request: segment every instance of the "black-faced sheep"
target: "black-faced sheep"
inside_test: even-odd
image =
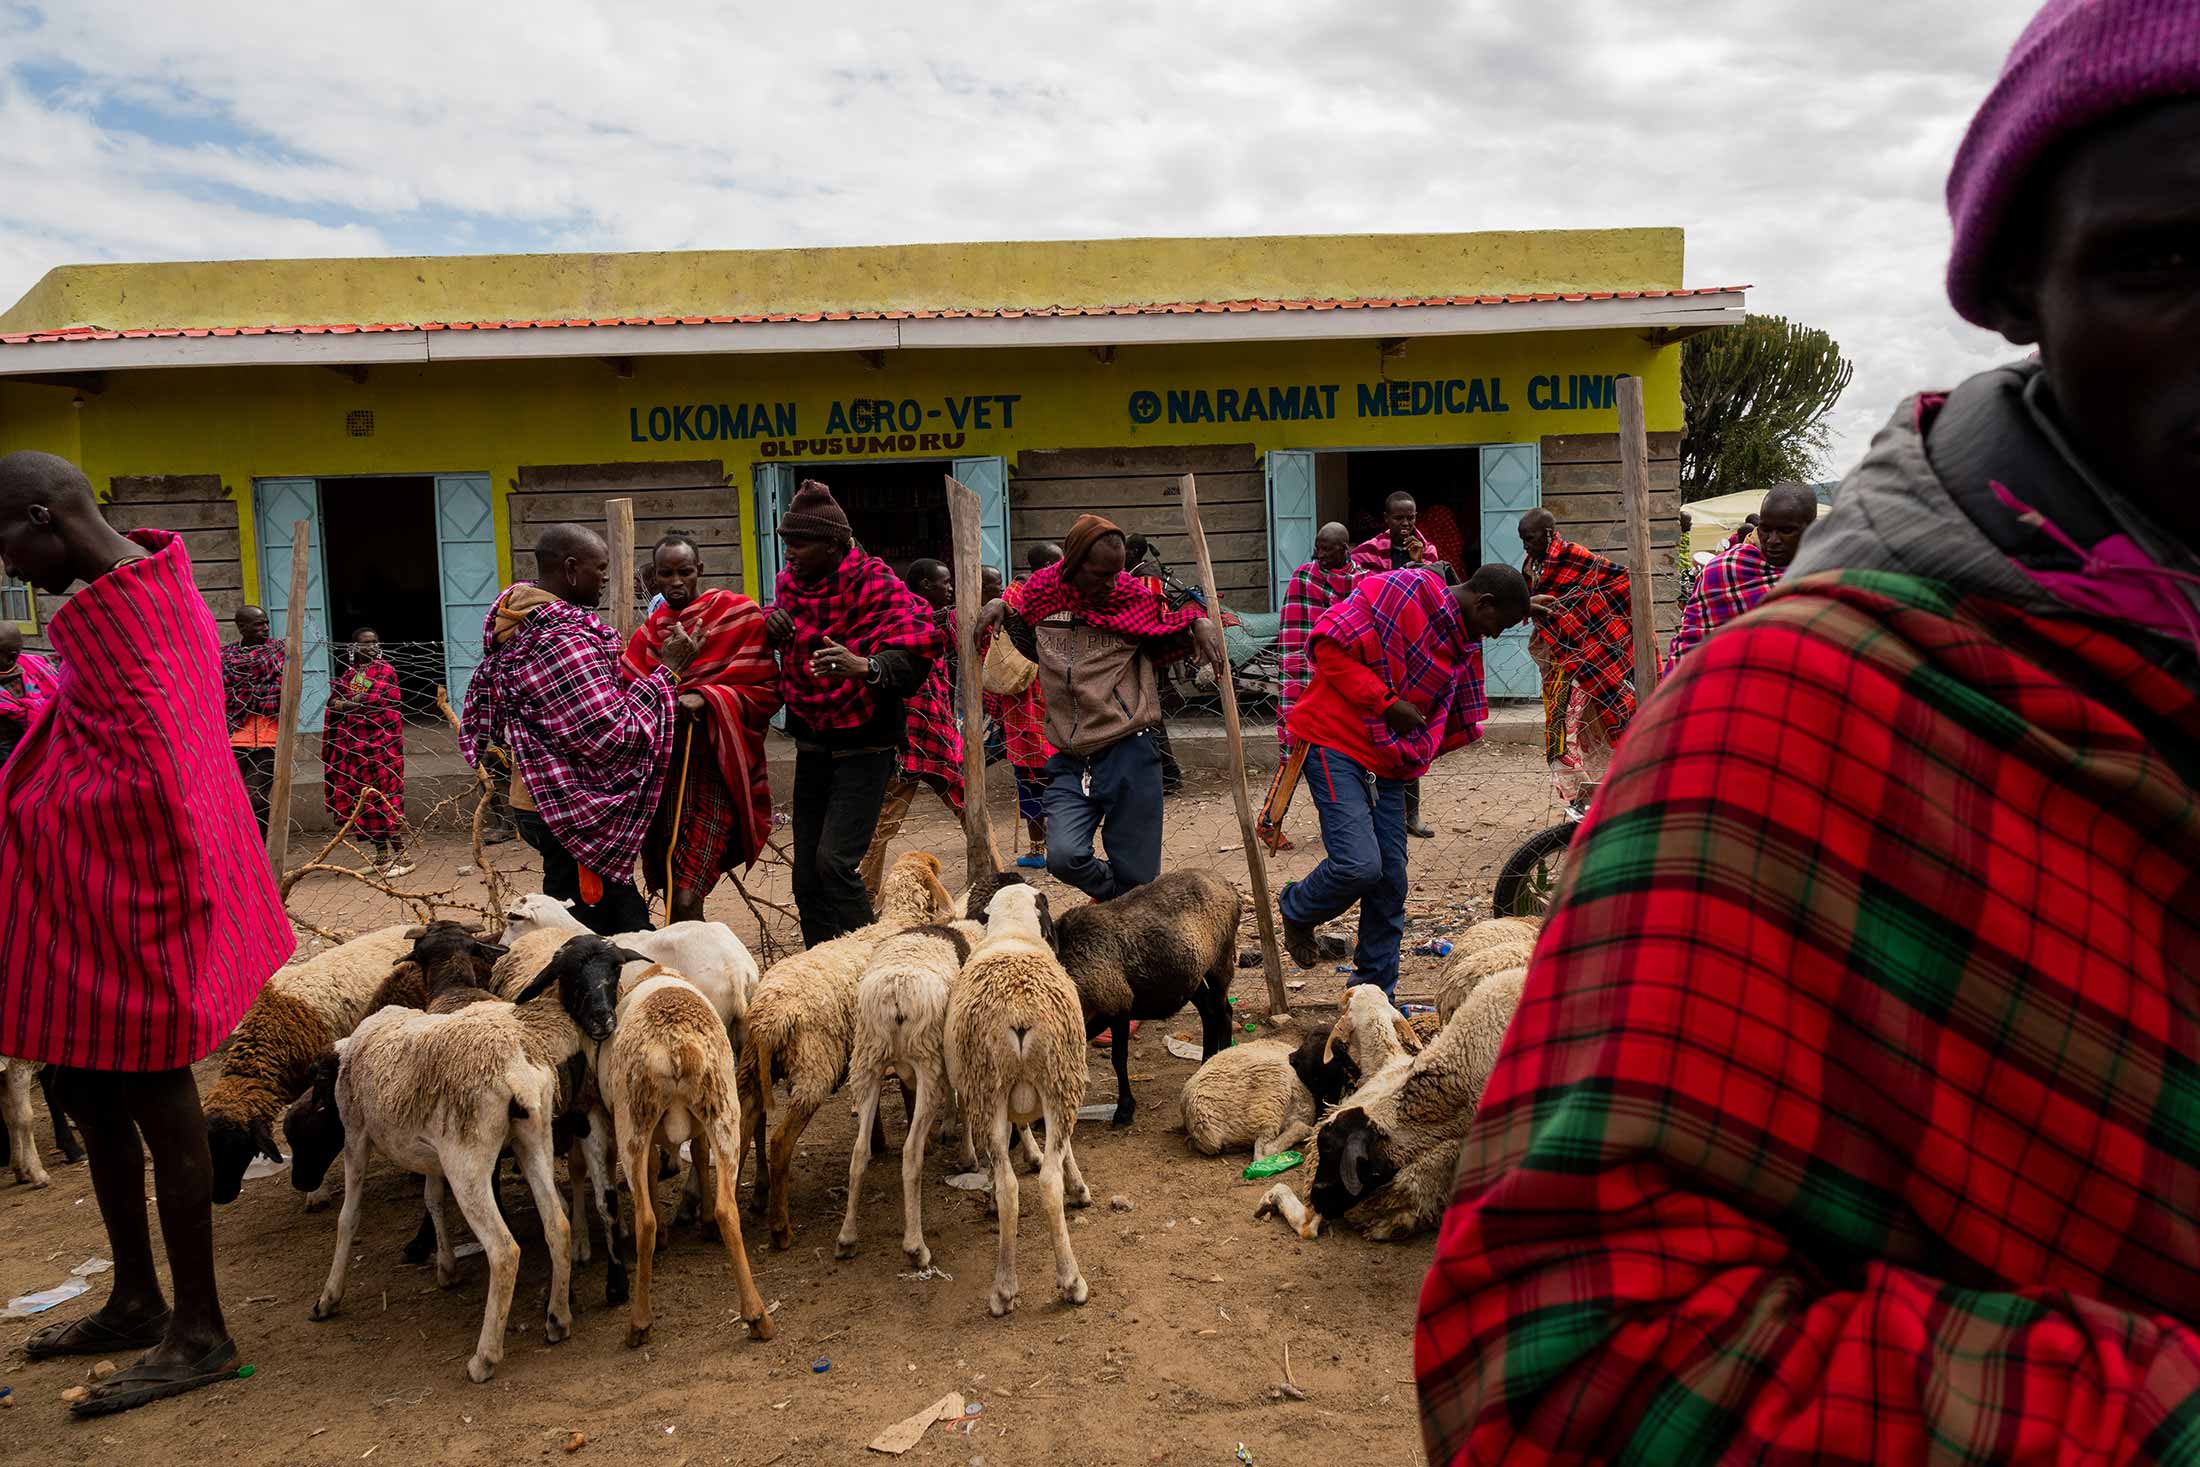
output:
[[[275,1127],[286,1105],[308,1088],[320,1058],[368,1014],[368,1004],[412,945],[412,928],[392,925],[280,968],[268,981],[239,1024],[223,1056],[221,1072],[202,1100],[213,1167],[212,1199],[219,1204],[235,1200],[247,1168],[257,1154],[279,1163],[283,1158],[275,1140]]]
[[[1038,1178],[1055,1246],[1057,1295],[1065,1302],[1082,1306],[1090,1295],[1072,1248],[1064,1207],[1065,1189],[1078,1207],[1089,1205],[1091,1195],[1071,1145],[1087,1083],[1084,1035],[1076,989],[1047,942],[1048,915],[1044,896],[1025,885],[997,891],[989,905],[986,932],[951,990],[946,1025],[946,1065],[966,1124],[987,1136],[994,1200],[999,1220],[999,1250],[988,1310],[997,1318],[1013,1310],[1018,1293],[1015,1252],[1019,1217],[1019,1184],[1013,1163],[1011,1126],[1044,1123],[1044,1145]]]
[[[610,1039],[595,1048],[594,1066],[635,1208],[638,1264],[627,1341],[631,1349],[646,1342],[653,1323],[651,1301],[657,1222],[652,1191],[660,1149],[669,1152],[692,1140],[695,1176],[717,1178],[710,1205],[734,1273],[743,1318],[753,1339],[769,1340],[775,1331],[751,1275],[734,1200],[740,1122],[733,1051],[715,1006],[681,976],[609,940],[591,935],[574,938],[560,949],[539,981],[556,984],[561,1002],[570,1014],[584,1013],[598,995],[616,993],[616,1021]]]
[[[1190,1002],[1201,1017],[1203,1059],[1211,1058],[1230,1044],[1229,989],[1235,973],[1242,900],[1234,885],[1208,871],[1175,871],[1108,901],[1070,908],[1055,921],[1059,958],[1077,987],[1088,1040],[1109,1030],[1118,1094],[1112,1126],[1129,1126],[1137,1109],[1128,1078],[1130,1023],[1170,1018]]]
[[[1285,1183],[1277,1183],[1263,1198],[1255,1218],[1278,1213],[1305,1238],[1316,1236],[1323,1221],[1346,1221],[1374,1240],[1394,1240],[1435,1227],[1449,1201],[1460,1152],[1522,991],[1524,975],[1506,973],[1484,981],[1426,1049],[1394,1059],[1343,1100],[1317,1128],[1312,1142],[1317,1156],[1307,1206]]]
[[[1275,1039],[1236,1044],[1205,1061],[1185,1083],[1179,1103],[1189,1143],[1207,1155],[1249,1146],[1256,1160],[1298,1146],[1311,1135],[1314,1122],[1359,1081],[1360,1073],[1351,1056],[1320,1033],[1309,1033],[1294,1045]]]
[[[902,1155],[904,1230],[902,1247],[914,1268],[927,1268],[931,1255],[923,1236],[920,1176],[933,1124],[949,1095],[943,1037],[949,994],[967,957],[986,931],[981,923],[965,921],[923,926],[890,937],[875,951],[858,986],[856,1036],[850,1074],[856,1093],[857,1126],[851,1154],[847,1206],[835,1253],[839,1258],[853,1257],[858,1241],[857,1213],[884,1081],[891,1074],[913,1098]]]
[[[769,1116],[762,1171],[755,1192],[766,1204],[773,1248],[791,1247],[792,1231],[787,1192],[796,1143],[816,1111],[845,1080],[853,1051],[857,986],[873,952],[890,935],[943,918],[952,902],[940,881],[938,858],[922,851],[899,856],[882,884],[877,922],[782,960],[763,978],[748,1012],[747,1041],[738,1068],[745,1156]],[[782,1081],[790,1087],[788,1104],[775,1107],[773,1086]]]

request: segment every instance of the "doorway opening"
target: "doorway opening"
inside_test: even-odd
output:
[[[1413,495],[1419,511],[1419,530],[1463,579],[1480,564],[1481,449],[1470,447],[1359,451],[1322,454],[1322,517],[1342,519],[1355,544],[1383,530],[1384,505],[1391,494],[1402,491]]]
[[[320,494],[327,613],[334,665],[341,668],[344,652],[360,627],[374,627],[398,676],[402,710],[407,721],[440,720],[435,701],[436,686],[446,681],[434,479],[431,475],[321,479]]]
[[[850,522],[857,544],[886,563],[899,575],[905,576],[911,562],[928,557],[952,563],[952,526],[945,493],[945,477],[953,471],[953,460],[798,465],[792,469],[796,481],[812,477],[828,485]]]

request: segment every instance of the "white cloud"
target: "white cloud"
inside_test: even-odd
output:
[[[1689,230],[1690,284],[1752,283],[1752,305],[1831,329],[1858,365],[1836,422],[1838,472],[1902,395],[2014,353],[1953,317],[1938,285],[1948,242],[1940,191],[1957,138],[2034,0],[1971,0],[1925,9],[1892,1],[1732,0],[1370,6],[1334,0],[1256,5],[1130,3],[1090,7],[821,3],[775,8],[546,0],[522,9],[391,0],[369,8],[327,0],[151,6],[125,0],[0,5],[0,187],[14,206],[0,223],[0,299],[11,299],[61,261],[537,248],[667,249],[1034,237],[1678,224]]]

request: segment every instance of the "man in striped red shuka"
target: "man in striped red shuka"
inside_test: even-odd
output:
[[[787,565],[778,578],[766,629],[779,649],[788,731],[797,748],[791,834],[793,890],[807,946],[868,925],[875,915],[860,872],[907,732],[906,700],[917,694],[945,649],[929,608],[883,562],[857,548],[847,516],[824,483],[804,480],[779,524]]]
[[[1410,493],[1398,490],[1387,497],[1384,510],[1384,529],[1352,549],[1352,564],[1364,574],[1378,574],[1412,565],[1428,565],[1440,568],[1443,564],[1438,549],[1420,532],[1418,503]]]
[[[1773,486],[1764,497],[1757,536],[1731,544],[1710,560],[1682,605],[1681,621],[1660,671],[1660,681],[1671,675],[1681,658],[1720,627],[1756,608],[1769,594],[1793,560],[1819,509],[1815,495],[1809,485],[1792,483]]]
[[[8,572],[55,596],[84,583],[46,628],[63,664],[53,695],[0,771],[0,1053],[58,1067],[57,1093],[82,1134],[114,1268],[109,1299],[95,1312],[36,1330],[22,1345],[30,1359],[148,1352],[74,1405],[78,1415],[107,1413],[233,1377],[237,1356],[218,1305],[212,1253],[212,1164],[191,1066],[227,1035],[296,943],[229,752],[217,635],[180,536],[148,530],[124,538],[109,527],[82,472],[50,454],[19,452],[0,458],[0,555]],[[145,1211],[144,1166],[150,1152],[174,1293],[171,1312],[156,1276]]]
[[[2200,10],[2180,0],[2055,0],[2034,19],[1965,140],[1947,191],[1956,235],[1948,282],[1957,311],[2039,354],[1900,405],[1770,598],[1689,654],[1642,712],[1582,828],[1461,1161],[1421,1305],[1415,1357],[1429,1462],[2158,1463],[2194,1461],[2200,1422],[2200,584],[2200,291],[2189,241],[2200,237]]]
[[[880,817],[861,867],[865,888],[875,902],[887,852],[920,788],[931,788],[951,813],[960,813],[964,800],[962,716],[957,697],[957,629],[951,607],[954,595],[951,570],[941,561],[926,558],[912,562],[903,580],[930,609],[944,642],[943,653],[933,664],[924,683],[907,702],[906,739],[882,802]]]
[[[323,733],[324,803],[331,820],[341,829],[349,821],[354,831],[374,844],[377,866],[387,878],[409,874],[413,867],[401,859],[404,830],[404,743],[400,690],[394,666],[383,656],[379,635],[372,627],[357,630],[347,665],[332,677]]]
[[[1309,747],[1303,779],[1316,804],[1326,856],[1305,879],[1284,885],[1278,901],[1286,945],[1300,967],[1313,968],[1318,958],[1315,928],[1359,905],[1359,932],[1350,984],[1372,983],[1389,995],[1395,988],[1407,893],[1406,791],[1439,756],[1476,739],[1488,712],[1480,642],[1526,620],[1528,595],[1524,579],[1508,566],[1490,565],[1455,586],[1419,567],[1364,576],[1350,595],[1318,619],[1310,645],[1315,668],[1311,686],[1290,715],[1290,735]]]
[[[653,891],[670,890],[670,921],[702,920],[704,899],[724,873],[746,868],[761,854],[772,826],[772,805],[764,754],[764,732],[780,705],[778,665],[769,648],[762,609],[744,594],[699,586],[706,567],[693,540],[674,531],[659,540],[652,553],[651,574],[660,601],[629,639],[620,670],[629,683],[647,676],[659,663],[659,650],[673,626],[681,627],[699,647],[677,685],[678,715],[670,776],[642,851],[644,882]]]
[[[277,721],[286,656],[285,644],[272,639],[268,614],[256,605],[242,606],[233,617],[239,640],[221,649],[221,670],[226,718],[234,761],[264,838],[267,832],[277,736]]]
[[[1531,586],[1535,628],[1532,639],[1547,665],[1564,670],[1567,680],[1588,697],[1611,744],[1616,747],[1634,711],[1631,591],[1628,572],[1614,561],[1558,534],[1553,513],[1539,505],[1520,516],[1518,531],[1527,557],[1523,569]]]
[[[505,588],[484,619],[483,654],[466,693],[460,745],[469,763],[480,766],[493,747],[509,750],[513,769],[511,804],[520,833],[542,856],[545,894],[574,903],[575,915],[593,930],[606,935],[648,926],[648,905],[633,884],[635,865],[656,810],[671,750],[676,682],[695,654],[696,643],[676,625],[665,633],[656,669],[631,683],[621,681],[618,637],[593,614],[608,575],[608,552],[600,535],[575,523],[547,527],[534,548],[538,579]]]

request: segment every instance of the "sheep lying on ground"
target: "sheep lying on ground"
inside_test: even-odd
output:
[[[1326,1039],[1322,1053],[1325,1061],[1340,1048],[1348,1054],[1362,1077],[1372,1077],[1392,1061],[1422,1049],[1422,1039],[1409,1020],[1395,1007],[1381,989],[1372,984],[1356,984],[1347,989],[1339,1017]]]
[[[768,1340],[775,1333],[749,1269],[734,1197],[740,1119],[732,1048],[714,1006],[681,976],[607,939],[590,935],[575,937],[562,947],[539,981],[555,984],[568,1014],[586,1013],[605,996],[616,993],[616,1021],[609,1041],[597,1047],[594,1059],[599,1091],[615,1130],[618,1155],[634,1202],[638,1267],[627,1342],[630,1349],[645,1343],[652,1325],[651,1298],[657,1226],[652,1190],[660,1147],[670,1151],[693,1138],[694,1174],[707,1179],[715,1169],[712,1209],[735,1276],[742,1316],[753,1339]]]
[[[1091,1195],[1074,1155],[1071,1142],[1087,1086],[1085,1039],[1076,989],[1052,951],[1046,899],[1027,885],[998,890],[989,903],[986,931],[950,992],[946,1024],[946,1062],[965,1124],[987,1136],[1000,1246],[988,1309],[997,1318],[1013,1310],[1018,1293],[1016,1254],[1020,1189],[1013,1162],[1011,1127],[1044,1121],[1045,1140],[1038,1179],[1054,1242],[1057,1296],[1080,1306],[1090,1297],[1072,1248],[1064,1207],[1066,1182],[1075,1206],[1089,1206]]]
[[[345,1194],[330,1275],[309,1316],[318,1322],[333,1317],[341,1305],[355,1239],[369,1145],[427,1179],[428,1207],[437,1232],[437,1282],[448,1286],[456,1272],[441,1201],[447,1184],[487,1256],[490,1281],[481,1332],[467,1372],[476,1383],[488,1381],[500,1361],[520,1250],[494,1204],[493,1177],[499,1151],[510,1145],[533,1194],[552,1264],[544,1337],[553,1344],[569,1334],[571,1248],[567,1215],[556,1190],[550,1125],[559,1108],[560,1070],[582,1052],[584,1038],[599,1043],[612,1034],[611,993],[582,995],[578,1013],[530,1001],[553,981],[541,976],[511,1002],[463,994],[466,950],[453,943],[450,960],[423,962],[432,990],[430,1013],[389,1006],[368,1017],[319,1069],[309,1107],[294,1110],[288,1125],[303,1186],[332,1160],[329,1141],[339,1140],[345,1163]],[[435,1009],[464,1001],[454,1012]]]
[[[920,1177],[933,1123],[948,1092],[943,1032],[950,991],[973,947],[985,936],[982,923],[962,921],[946,925],[925,925],[887,938],[873,955],[858,986],[856,1032],[850,1074],[856,1090],[857,1125],[851,1156],[846,1214],[836,1245],[836,1257],[853,1257],[858,1243],[857,1212],[885,1077],[892,1073],[906,1093],[913,1092],[902,1156],[904,1227],[902,1249],[916,1269],[928,1267],[931,1255],[923,1236]],[[966,1146],[970,1145],[970,1127],[964,1126]]]
[[[753,1199],[767,1208],[772,1247],[785,1250],[793,1240],[787,1193],[795,1146],[813,1114],[846,1079],[853,1050],[857,988],[872,954],[887,936],[943,918],[952,902],[938,878],[938,858],[922,851],[900,855],[882,883],[877,922],[782,960],[764,977],[748,1013],[747,1042],[738,1067],[744,1160],[760,1129],[769,1125]],[[783,1080],[790,1089],[789,1103],[773,1112],[773,1086]]]
[[[1542,918],[1534,916],[1488,918],[1472,924],[1453,941],[1453,958],[1473,953],[1487,947],[1503,944],[1526,943],[1532,946],[1540,934]]]
[[[1249,1146],[1256,1160],[1300,1145],[1311,1134],[1314,1122],[1360,1080],[1360,1072],[1349,1054],[1331,1047],[1324,1034],[1312,1033],[1294,1045],[1276,1039],[1237,1044],[1207,1059],[1184,1085],[1179,1103],[1189,1143],[1207,1155]]]
[[[1467,953],[1454,953],[1439,975],[1436,1007],[1440,1019],[1447,1021],[1483,981],[1499,973],[1511,970],[1524,970],[1532,957],[1533,943],[1516,941],[1489,944]]]
[[[1055,924],[1059,959],[1077,987],[1088,1039],[1109,1030],[1118,1094],[1112,1126],[1131,1125],[1137,1107],[1128,1079],[1130,1022],[1169,1019],[1190,1002],[1201,1016],[1203,1058],[1211,1058],[1230,1045],[1229,988],[1235,973],[1242,900],[1233,884],[1205,870],[1175,871],[1105,902],[1068,909]]]
[[[219,1204],[235,1200],[245,1172],[255,1154],[282,1161],[273,1130],[286,1105],[307,1088],[319,1058],[367,1016],[369,1002],[412,946],[411,927],[392,925],[283,967],[268,980],[230,1038],[220,1073],[202,1100],[213,1167],[212,1199]]]
[[[1521,994],[1525,975],[1505,974],[1484,981],[1430,1045],[1412,1057],[1393,1060],[1340,1103],[1314,1132],[1316,1164],[1310,1189],[1311,1212],[1287,1184],[1278,1183],[1265,1194],[1254,1217],[1280,1214],[1304,1239],[1318,1235],[1322,1221],[1347,1220],[1373,1240],[1395,1240],[1438,1225],[1449,1199],[1460,1152]]]

